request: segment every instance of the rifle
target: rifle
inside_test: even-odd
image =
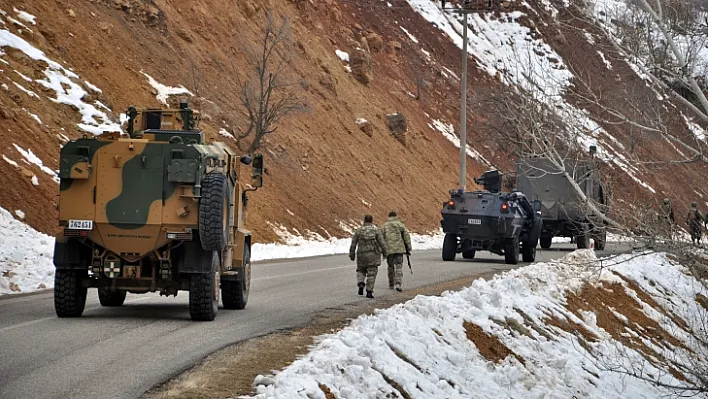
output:
[[[409,253],[406,253],[407,261],[409,268],[411,272],[412,275],[413,273],[410,261],[410,257]],[[401,236],[403,240],[405,246],[405,238],[404,231],[400,231]]]

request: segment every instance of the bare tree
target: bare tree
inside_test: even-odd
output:
[[[616,10],[601,9],[606,18],[618,26],[616,30],[620,40],[614,42],[624,53],[630,55],[641,64],[647,62],[648,66],[640,67],[656,78],[660,78],[664,84],[689,100],[704,120],[708,120],[708,100],[704,92],[708,87],[701,87],[699,76],[705,73],[708,67],[699,54],[708,42],[706,14],[701,8],[701,3],[681,0],[631,0],[626,7],[622,6]]]
[[[276,131],[278,123],[287,115],[307,109],[295,93],[299,83],[288,80],[286,73],[292,59],[292,37],[290,21],[284,17],[277,21],[269,10],[266,15],[265,27],[260,40],[256,46],[250,44],[246,46],[245,51],[249,68],[247,78],[239,82],[240,96],[244,114],[249,122],[246,129],[239,132],[235,135],[237,146],[241,149],[251,153],[259,148],[265,136]]]

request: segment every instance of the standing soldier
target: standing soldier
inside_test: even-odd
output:
[[[703,216],[697,207],[697,203],[693,202],[687,216],[686,221],[690,228],[692,241],[694,244],[699,243],[702,235],[702,230],[701,232],[702,225],[706,222]]]
[[[382,227],[382,231],[386,244],[388,252],[387,260],[388,266],[388,278],[389,288],[395,288],[398,292],[402,291],[401,287],[403,274],[403,255],[410,256],[411,250],[411,242],[409,233],[403,222],[398,219],[395,211],[390,211],[388,221]]]
[[[667,198],[664,198],[661,206],[662,216],[662,220],[660,221],[663,226],[667,231],[669,237],[673,237],[673,234],[675,221],[673,209],[671,201]]]
[[[367,291],[366,298],[373,298],[373,292],[376,278],[381,261],[381,256],[387,257],[387,250],[384,238],[381,232],[373,223],[373,217],[370,215],[365,215],[363,226],[357,229],[352,238],[349,256],[352,261],[357,260],[357,268],[358,294],[362,296],[365,285]]]

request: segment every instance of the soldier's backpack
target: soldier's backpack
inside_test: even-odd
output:
[[[379,246],[376,237],[377,231],[376,227],[371,226],[371,227],[363,227],[360,233],[359,241],[358,245],[361,252],[380,252]]]

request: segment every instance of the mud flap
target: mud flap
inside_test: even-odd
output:
[[[88,266],[88,260],[87,256],[90,256],[90,249],[74,239],[58,238],[55,242],[53,258],[53,262],[57,270],[85,270]],[[83,262],[82,259],[82,252],[88,252],[88,255],[83,257]]]
[[[209,251],[204,251],[198,238],[189,242],[185,242],[182,247],[182,252],[177,263],[178,273],[211,273],[212,263],[211,256],[204,253]]]

